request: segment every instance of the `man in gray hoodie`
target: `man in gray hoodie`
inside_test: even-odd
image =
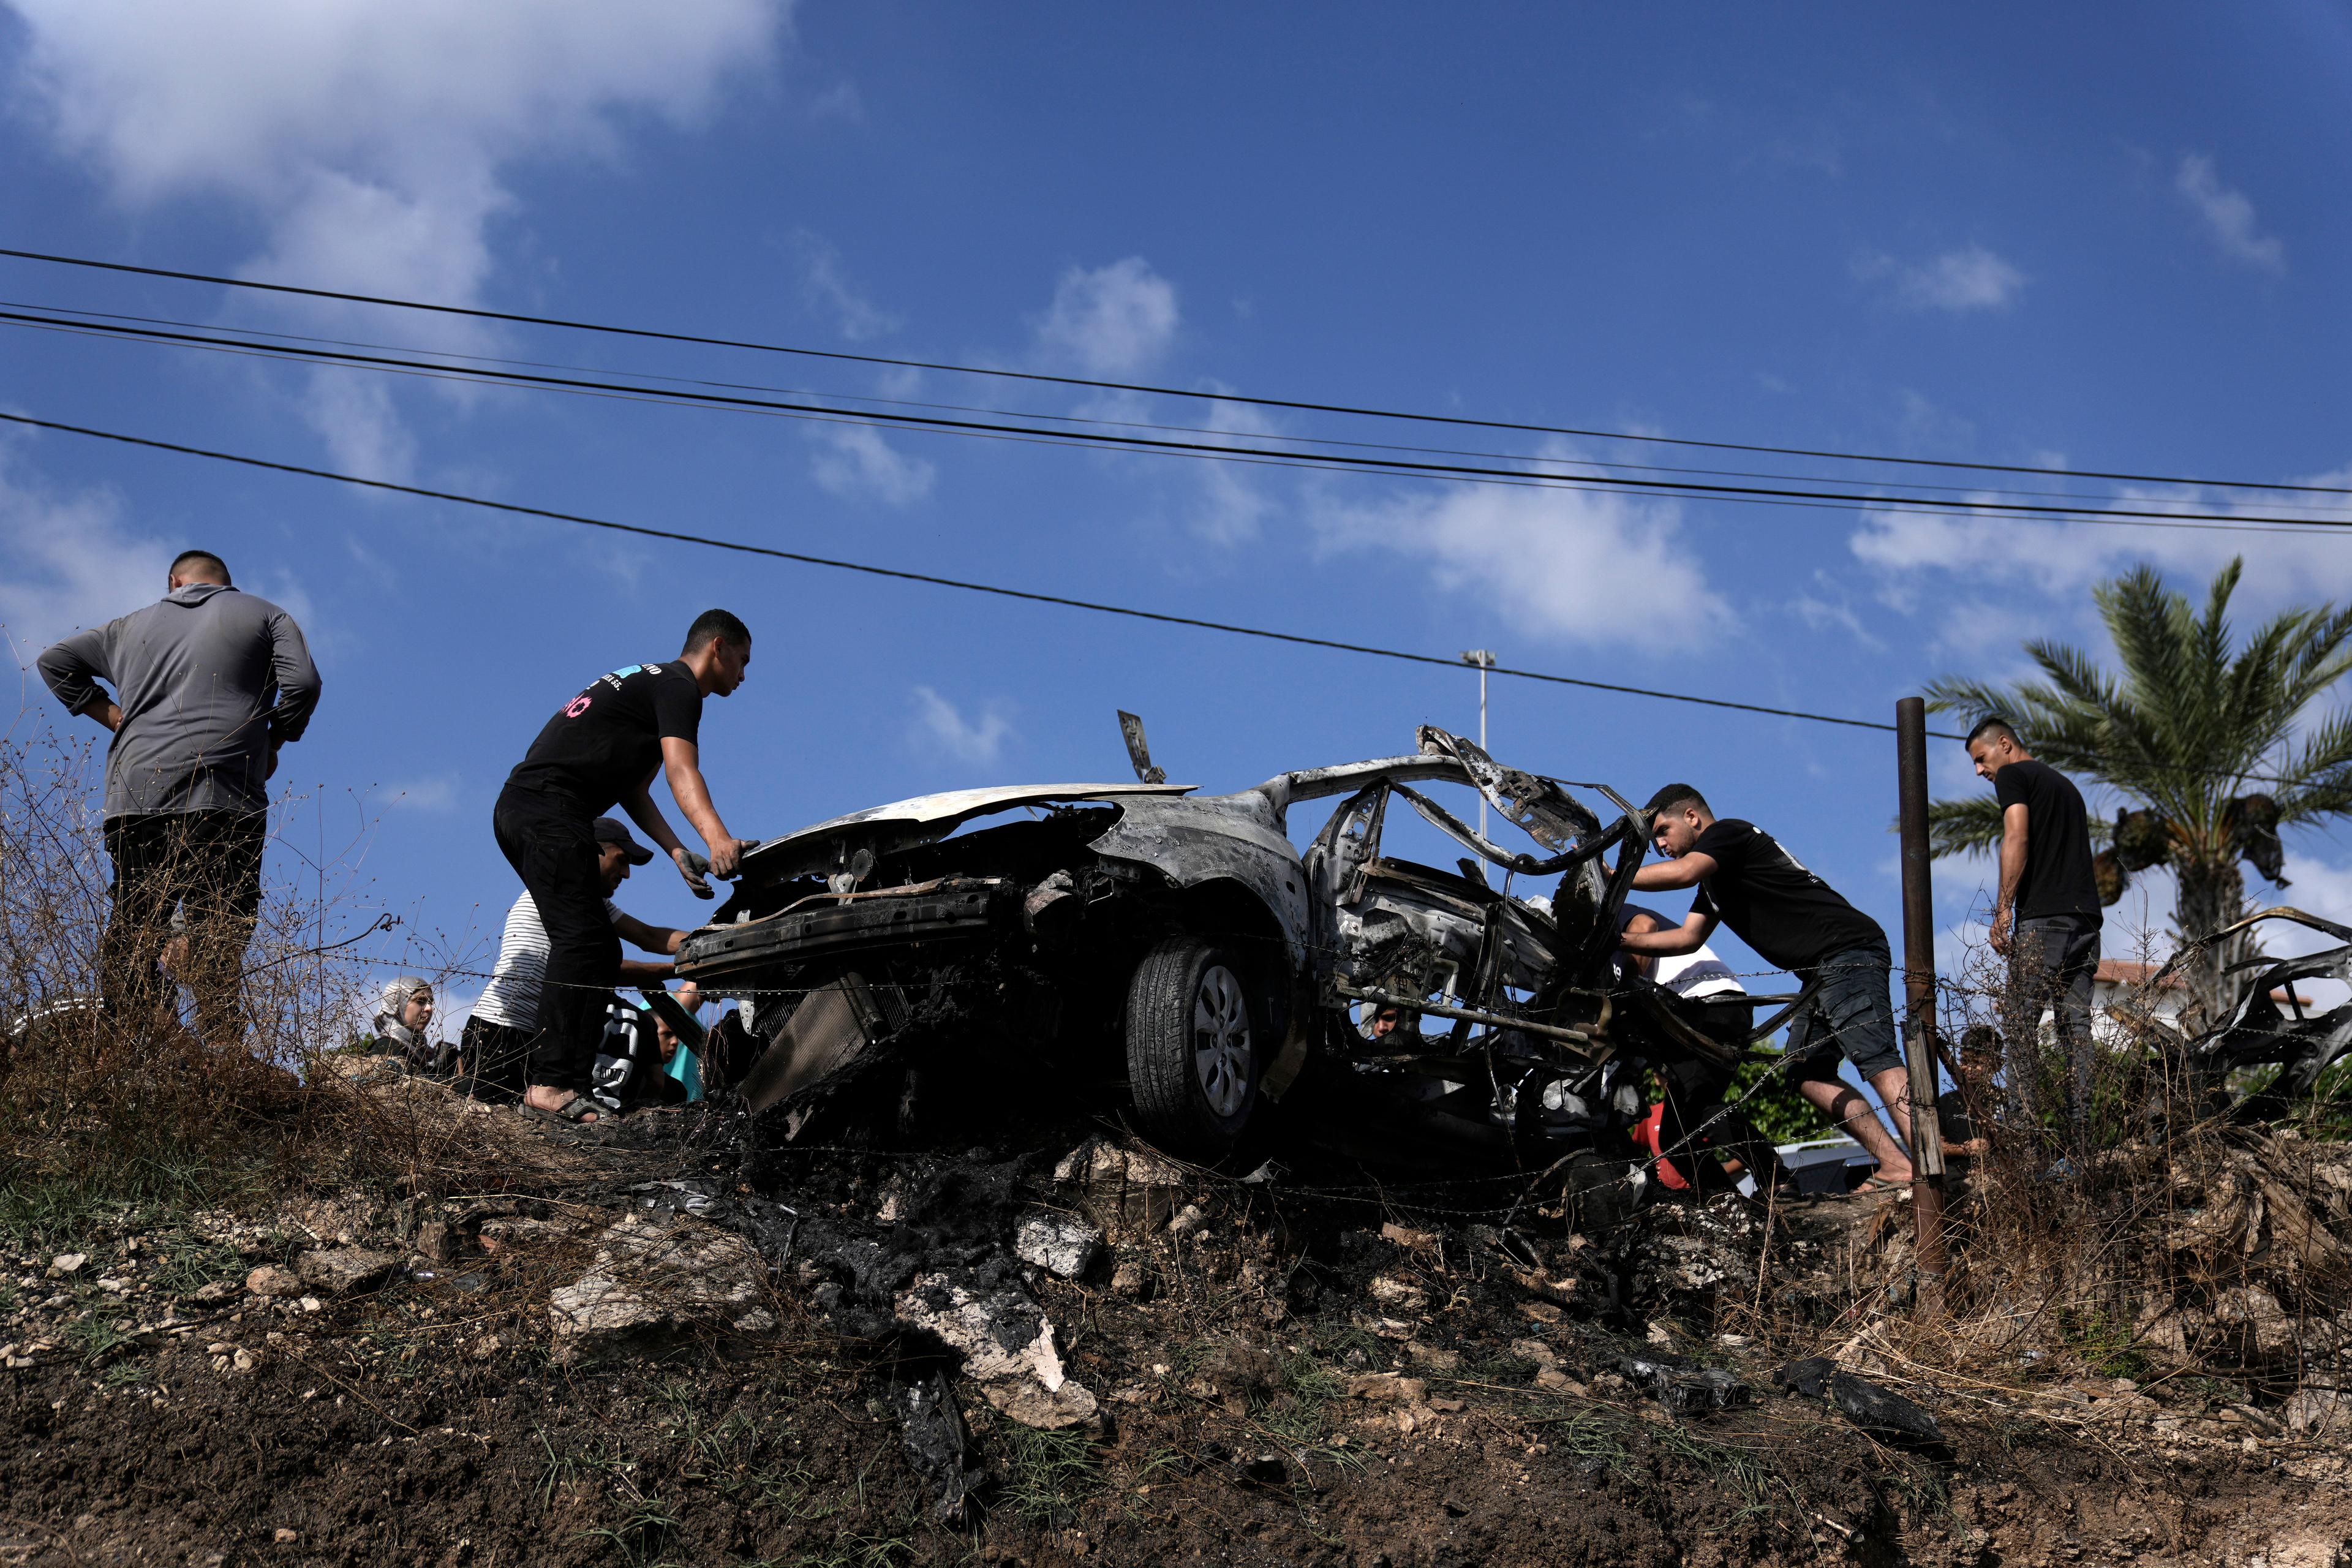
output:
[[[299,626],[280,607],[236,589],[219,556],[191,549],[173,562],[166,596],[156,604],[57,643],[37,660],[44,681],[71,713],[89,716],[113,733],[106,770],[104,832],[114,868],[113,912],[100,952],[101,994],[117,1027],[147,1029],[167,999],[155,963],[179,908],[188,932],[188,955],[180,973],[196,995],[199,1031],[209,1045],[241,1043],[246,1023],[238,998],[244,954],[257,917],[268,794],[279,747],[300,737],[320,698],[320,680]]]

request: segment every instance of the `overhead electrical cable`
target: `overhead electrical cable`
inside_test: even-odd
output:
[[[1117,605],[858,562],[422,487],[1,411],[0,422],[498,511],[857,574],[1146,621],[1461,670],[1462,659]],[[1601,681],[1512,667],[1492,666],[1487,672],[1542,682],[1879,731],[1894,731],[1894,724]],[[1930,731],[1938,738],[1957,740],[1963,737]]]
[[[1111,604],[857,562],[415,486],[1,411],[0,421],[155,450],[524,516],[884,578],[1117,616],[1458,670],[1470,668],[1462,659]],[[1496,665],[1486,672],[1539,682],[1882,732],[1895,732],[1895,724]],[[2294,781],[2222,769],[2169,768],[2279,785]],[[1927,731],[1928,738],[1965,741],[1959,733]]]
[[[1300,399],[1281,398],[854,353],[463,306],[118,262],[19,248],[0,247],[0,256],[47,264],[517,324],[848,363],[1356,416],[1850,462],[2229,489],[2247,489],[2352,496],[2352,487],[2212,479],[1853,452],[1488,419]]]
[[[839,403],[1031,419],[1076,427],[1091,426],[1248,439],[1276,439],[1298,445],[1546,464],[1605,470],[1829,484],[1862,482],[1821,475],[1629,462],[1577,455],[1503,451],[1350,439],[1322,436],[1000,407],[678,375],[639,370],[605,371],[591,366],[384,342],[280,331],[248,326],[231,328],[216,323],[0,299],[0,310],[215,333],[235,331],[245,338],[425,356],[436,361],[459,361],[451,370],[478,364],[588,374],[623,374],[639,381],[719,390],[824,398]],[[1943,484],[1876,476],[1873,486],[1985,496],[2096,500],[2079,490],[2024,489],[1979,484]],[[2345,511],[2346,502],[2273,500],[2266,506],[2315,511]],[[20,321],[6,323],[34,330],[70,330],[62,326],[37,327]]]
[[[236,351],[275,357],[536,388],[631,395],[651,401],[803,416],[960,435],[1012,435],[1048,442],[1219,460],[1260,460],[1346,471],[1474,483],[1505,482],[1687,500],[1739,499],[1829,502],[1867,510],[2001,515],[2025,520],[2086,521],[2104,524],[2342,529],[2352,526],[2352,519],[2019,501],[1988,502],[1633,477],[1614,475],[1603,479],[1535,470],[1326,452],[1305,454],[1259,447],[1097,431],[1079,432],[888,410],[845,410],[823,405],[705,391],[647,388],[641,385],[483,366],[459,367],[349,351],[86,321],[72,321],[0,310],[0,322],[133,341]]]

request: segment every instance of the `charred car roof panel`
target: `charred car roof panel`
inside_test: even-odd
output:
[[[848,840],[864,844],[884,838],[891,847],[908,847],[942,837],[969,818],[1026,805],[1152,796],[1181,796],[1198,787],[1193,785],[1128,783],[1002,786],[941,793],[911,798],[843,816],[765,842],[744,858],[747,868],[762,879],[782,879],[825,869],[833,864],[835,847]],[[881,830],[871,833],[847,832],[866,826]]]

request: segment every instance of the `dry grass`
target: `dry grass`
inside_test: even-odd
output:
[[[354,910],[351,867],[305,853],[297,874],[269,874],[238,988],[249,1026],[243,1040],[203,1041],[178,1007],[140,1021],[108,1017],[97,1008],[99,942],[109,918],[110,870],[96,804],[93,749],[20,723],[0,744],[0,1234],[54,1237],[72,1234],[99,1211],[128,1205],[168,1208],[220,1205],[303,1188],[362,1185],[404,1196],[495,1183],[508,1148],[444,1095],[388,1092],[342,1070],[364,986],[343,930],[368,932],[383,923]]]
[[[1980,1043],[1968,1089],[1990,1152],[1950,1186],[1952,1260],[1941,1313],[1885,1319],[1872,1334],[1889,1355],[1942,1377],[2015,1388],[2051,1375],[2126,1378],[2139,1384],[2212,1379],[2269,1397],[2335,1381],[2352,1337],[2352,1315],[2342,1311],[2352,1279],[2352,1148],[2271,1127],[2234,1124],[2200,1087],[2169,1071],[2158,1037],[2144,1027],[2127,1029],[2095,1053],[2090,1115],[2079,1133],[2067,1113],[2070,1068],[2054,1044]],[[2010,1012],[2004,969],[1980,952],[1943,993],[1945,1038],[1958,1040]],[[1899,1281],[1911,1271],[1909,1227],[1890,1223],[1878,1239],[1882,1279]],[[2029,1114],[2007,1086],[2030,1079]],[[2115,1011],[2146,1010],[2149,998],[2135,997]]]

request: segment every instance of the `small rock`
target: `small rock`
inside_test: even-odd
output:
[[[445,1265],[455,1261],[457,1256],[457,1237],[450,1226],[445,1221],[434,1220],[423,1223],[418,1227],[415,1239],[415,1251],[436,1263]]]
[[[1055,1342],[1055,1328],[1036,1304],[1016,1288],[980,1288],[946,1273],[919,1276],[893,1302],[898,1321],[936,1336],[965,1356],[964,1373],[978,1384],[985,1399],[1001,1413],[1025,1426],[1058,1429],[1095,1420],[1098,1407],[1094,1394],[1066,1373]]]
[[[1380,1233],[1382,1238],[1412,1251],[1434,1254],[1439,1250],[1438,1237],[1434,1233],[1409,1228],[1391,1222],[1382,1224]]]
[[[1089,1224],[1072,1216],[1040,1210],[1024,1215],[1016,1225],[1013,1251],[1018,1258],[1064,1279],[1076,1279],[1086,1274],[1093,1266],[1102,1245],[1102,1234]]]
[[[2315,1436],[2333,1434],[2339,1436],[2352,1429],[2352,1397],[2336,1390],[2306,1387],[2299,1390],[2286,1400],[2279,1411],[2288,1429],[2297,1435]]]
[[[214,1280],[205,1284],[194,1292],[193,1299],[200,1304],[215,1305],[236,1299],[240,1293],[239,1287],[235,1282],[225,1280]]]
[[[253,1295],[275,1299],[293,1298],[301,1295],[303,1288],[302,1281],[288,1270],[276,1265],[263,1265],[250,1271],[245,1279],[245,1290]]]
[[[322,1310],[323,1303],[320,1299],[314,1296],[305,1295],[299,1299],[297,1304],[303,1312],[313,1313]]]
[[[1426,1293],[1405,1280],[1384,1275],[1373,1277],[1367,1289],[1372,1299],[1385,1308],[1401,1312],[1420,1312],[1426,1304]]]
[[[366,1290],[383,1283],[400,1264],[395,1255],[352,1247],[341,1247],[303,1252],[297,1259],[296,1270],[302,1282],[327,1296],[341,1297]]]
[[[1427,1391],[1426,1380],[1388,1373],[1357,1374],[1348,1378],[1346,1386],[1349,1397],[1371,1403],[1417,1405],[1425,1403]]]
[[[258,1358],[252,1351],[243,1348],[237,1348],[233,1353],[231,1359],[235,1370],[239,1373],[251,1373],[259,1364]]]
[[[68,1278],[78,1273],[87,1262],[86,1255],[79,1253],[67,1253],[55,1256],[47,1269],[47,1277],[53,1279]]]
[[[299,1540],[298,1532],[289,1528],[279,1527],[274,1532],[273,1541],[278,1544],[291,1544]]]
[[[1129,1260],[1119,1263],[1114,1270],[1110,1284],[1114,1293],[1129,1298],[1141,1298],[1147,1289],[1147,1279],[1144,1270],[1139,1263]]]

